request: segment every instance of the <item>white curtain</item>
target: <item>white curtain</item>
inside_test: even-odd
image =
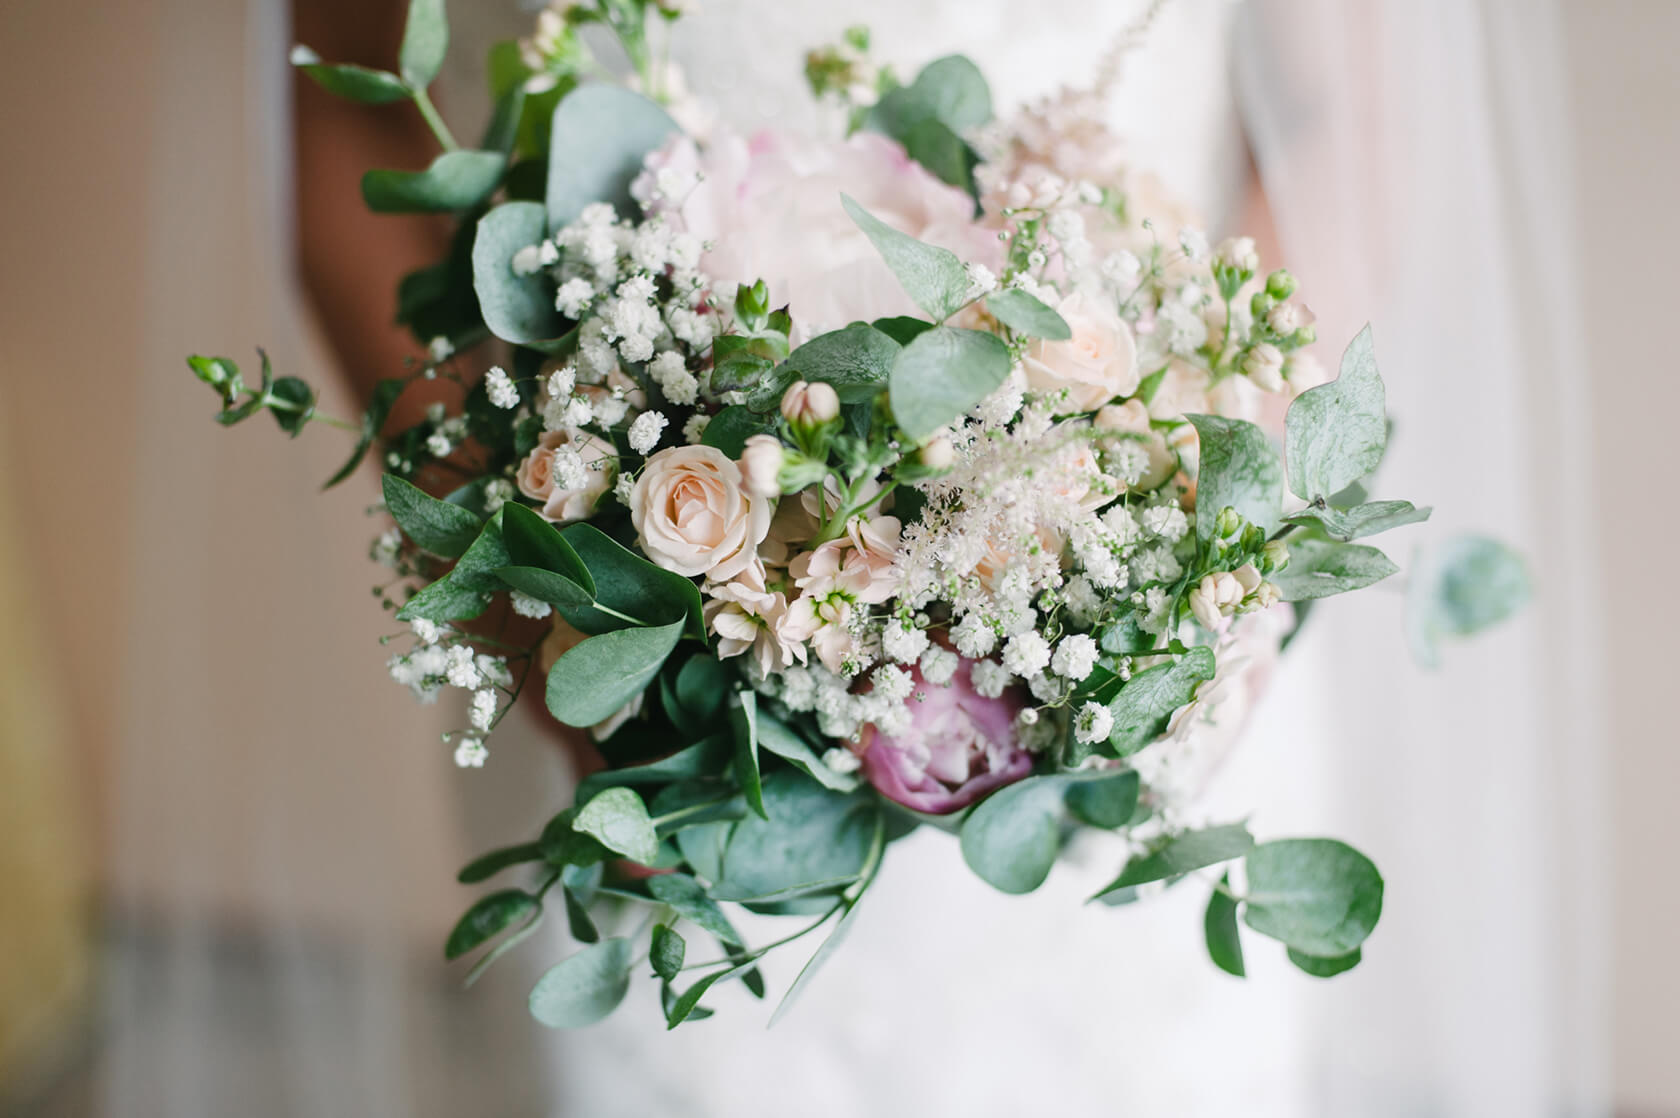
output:
[[[1287,259],[1320,315],[1319,336],[1337,346],[1370,319],[1397,429],[1375,493],[1437,506],[1430,525],[1397,536],[1399,554],[1461,531],[1487,532],[1521,548],[1530,560],[1537,600],[1514,624],[1449,654],[1441,674],[1423,675],[1407,661],[1398,596],[1367,592],[1317,610],[1307,639],[1335,696],[1323,737],[1304,735],[1300,761],[1323,775],[1320,818],[1295,822],[1349,838],[1376,859],[1388,882],[1385,915],[1359,970],[1313,991],[1322,1114],[1594,1114],[1608,1111],[1607,848],[1597,563],[1589,533],[1567,528],[1568,510],[1587,508],[1595,483],[1580,306],[1567,293],[1574,270],[1567,107],[1557,9],[1534,0],[1251,0],[1240,26],[1237,53],[1243,111]]]

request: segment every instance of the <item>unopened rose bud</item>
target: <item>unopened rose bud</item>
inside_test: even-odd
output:
[[[1269,343],[1261,343],[1249,351],[1242,360],[1242,370],[1255,385],[1264,391],[1274,393],[1283,391],[1285,384],[1283,373],[1285,361],[1283,354],[1276,346]]]
[[[1220,243],[1217,252],[1217,262],[1226,268],[1251,274],[1259,268],[1259,259],[1254,239],[1247,237],[1227,238]]]
[[[1228,538],[1239,532],[1243,524],[1243,519],[1234,508],[1228,506],[1221,510],[1215,523],[1216,534],[1221,538]]]
[[[1266,292],[1273,298],[1281,301],[1289,298],[1297,288],[1297,280],[1285,269],[1278,269],[1268,276],[1266,286]]]
[[[783,446],[776,437],[768,434],[759,434],[747,438],[739,463],[742,475],[742,486],[751,495],[764,498],[773,498],[779,496],[781,491],[779,477],[785,457]]]
[[[932,440],[922,447],[919,455],[921,463],[928,468],[938,470],[946,470],[951,468],[955,460],[955,449],[949,438],[941,436]]]
[[[833,387],[823,382],[809,383],[801,380],[793,383],[784,393],[780,406],[781,415],[793,427],[803,429],[818,427],[834,421],[839,416],[839,399]]]
[[[1265,571],[1269,572],[1278,570],[1286,566],[1289,561],[1289,548],[1287,542],[1281,539],[1275,539],[1268,542],[1261,548],[1262,566]]]

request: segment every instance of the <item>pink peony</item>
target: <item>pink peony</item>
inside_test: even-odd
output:
[[[845,192],[882,221],[911,236],[950,249],[966,260],[995,267],[1001,260],[996,234],[973,223],[974,205],[969,195],[943,182],[909,158],[896,142],[875,133],[858,133],[840,142],[766,130],[749,139],[720,133],[702,150],[689,137],[676,137],[650,156],[632,191],[650,212],[675,215],[686,230],[709,244],[700,268],[720,285],[767,282],[773,306],[787,305],[804,335],[884,316],[921,315],[868,239],[842,208],[840,195]]]
[[[861,756],[865,776],[884,797],[917,811],[943,815],[964,808],[992,790],[1028,776],[1034,760],[1018,743],[1014,720],[1025,704],[1012,690],[994,699],[977,695],[970,682],[971,661],[964,659],[948,686],[932,686],[913,670],[916,692],[907,702],[912,718],[909,731],[889,737],[866,725],[853,749]]]

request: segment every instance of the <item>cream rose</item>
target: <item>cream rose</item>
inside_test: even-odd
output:
[[[587,518],[599,498],[611,488],[615,474],[616,452],[612,446],[597,436],[581,431],[552,431],[539,436],[538,444],[521,464],[516,475],[516,486],[525,497],[542,502],[541,514],[550,521],[567,523]],[[558,462],[562,455],[567,456],[563,465]]]
[[[1079,292],[1062,299],[1056,308],[1072,330],[1072,337],[1064,341],[1035,340],[1022,361],[1028,387],[1041,394],[1066,389],[1069,411],[1091,411],[1118,397],[1130,396],[1139,386],[1136,344],[1129,327],[1113,312]]]
[[[744,491],[739,466],[714,447],[686,446],[663,449],[649,458],[630,495],[631,517],[642,549],[656,564],[685,576],[704,575],[716,582],[729,581],[754,563],[757,546],[767,535],[774,503]]]

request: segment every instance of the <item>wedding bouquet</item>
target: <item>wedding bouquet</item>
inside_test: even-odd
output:
[[[377,442],[394,400],[416,381],[449,377],[465,386],[464,406],[383,438],[385,530],[372,553],[395,574],[383,602],[408,629],[388,669],[423,702],[460,689],[466,724],[447,738],[461,767],[491,764],[490,734],[524,691],[539,687],[554,721],[592,736],[605,763],[529,842],[485,854],[459,874],[469,884],[525,866],[530,884],[489,893],[466,913],[446,943],[450,959],[484,948],[475,977],[559,904],[581,949],[546,972],[530,995],[531,1013],[550,1026],[588,1025],[615,1009],[637,969],[656,976],[670,1026],[700,1018],[711,986],[737,978],[762,997],[761,957],[821,929],[828,933],[781,1005],[808,981],[864,901],[891,844],[923,824],[952,831],[972,872],[1009,894],[1039,887],[1075,828],[1121,831],[1132,852],[1095,898],[1116,906],[1193,877],[1210,889],[1204,940],[1218,967],[1244,974],[1240,927],[1277,940],[1309,975],[1332,976],[1355,965],[1382,909],[1383,881],[1368,858],[1332,839],[1255,840],[1242,822],[1195,827],[1194,798],[1236,734],[1307,603],[1379,582],[1397,567],[1361,538],[1429,516],[1404,500],[1367,500],[1359,486],[1382,461],[1389,429],[1369,330],[1352,340],[1332,381],[1309,354],[1316,330],[1289,272],[1263,269],[1251,239],[1213,245],[1119,154],[1096,94],[1072,92],[999,120],[981,72],[961,56],[935,60],[907,84],[871,63],[862,30],[806,59],[813,94],[838,108],[834,135],[728,133],[689,97],[653,48],[683,7],[677,0],[590,0],[544,11],[534,36],[491,55],[496,114],[478,148],[460,149],[426,96],[448,41],[441,0],[413,0],[397,74],[329,64],[300,47],[293,60],[328,90],[362,102],[415,101],[445,149],[426,171],[369,171],[362,191],[374,211],[458,213],[460,233],[448,258],[402,282],[399,313],[430,354],[376,391],[342,481]],[[1521,570],[1496,545],[1473,543],[1437,569],[1416,626],[1426,640],[1491,624],[1521,597]],[[192,370],[220,394],[224,424],[267,411],[293,435],[318,415],[309,385],[268,371],[250,388],[228,359],[192,357]],[[729,906],[801,920],[787,937],[756,947],[735,929]],[[579,29],[605,27],[631,62],[628,83],[608,82]],[[602,936],[601,912],[645,909],[641,932]]]

